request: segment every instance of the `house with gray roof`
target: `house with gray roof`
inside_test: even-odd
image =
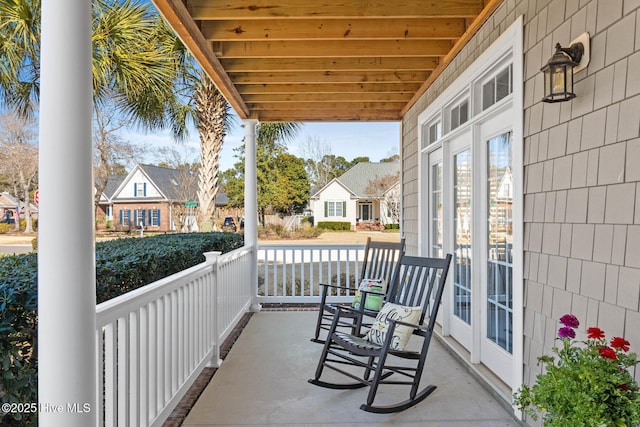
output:
[[[186,202],[195,202],[197,198],[197,174],[187,170],[180,170],[150,165],[137,164],[119,184],[115,181],[109,183],[105,190],[104,195],[110,205],[110,211],[106,210],[107,218],[112,218],[114,229],[121,230],[141,229],[153,231],[171,231],[184,230],[194,223],[197,215],[197,206]],[[115,190],[111,189],[117,185]]]
[[[375,163],[371,162],[363,162],[357,164],[340,176],[332,180],[310,198],[310,205],[316,223],[325,221],[344,222],[350,222],[353,229],[357,229],[364,224],[369,223],[392,224],[397,222],[400,198],[400,162]]]

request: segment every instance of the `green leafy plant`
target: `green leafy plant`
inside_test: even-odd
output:
[[[559,319],[562,325],[558,332],[558,338],[563,345],[552,348],[557,357],[545,355],[537,359],[544,369],[542,374],[538,375],[533,386],[523,385],[514,395],[514,404],[536,420],[541,413],[546,427],[634,427],[640,425],[640,397],[638,385],[628,370],[639,363],[635,353],[629,353],[629,342],[622,337],[615,337],[608,342],[603,331],[599,328],[593,327],[587,329],[588,338],[585,342],[574,340],[579,321],[573,314],[566,314]]]
[[[321,221],[317,223],[317,227],[320,229],[336,231],[347,231],[351,230],[351,222],[343,222],[325,221]]]

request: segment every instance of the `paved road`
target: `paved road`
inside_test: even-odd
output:
[[[30,245],[0,245],[0,254],[15,254],[28,253],[32,251],[32,245],[28,244]]]

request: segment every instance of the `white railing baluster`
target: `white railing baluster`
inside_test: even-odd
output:
[[[129,323],[127,317],[122,317],[117,320],[117,385],[117,412],[118,426],[126,426],[128,421],[129,399],[128,391],[129,375],[129,362],[128,358],[129,350],[128,340],[129,332]]]
[[[139,424],[140,393],[140,344],[139,309],[130,313],[129,318],[129,328],[130,332],[129,337],[129,377],[129,398],[130,402],[129,411],[129,426],[135,426]]]
[[[104,409],[106,426],[115,426],[117,418],[117,398],[116,375],[116,349],[114,325],[113,322],[104,326],[104,359],[105,381],[104,386],[105,390]]]
[[[104,389],[105,385],[104,368],[104,359],[103,355],[104,347],[104,328],[98,328],[96,332],[97,364],[97,370],[96,375],[97,379],[96,402],[98,402],[98,410],[96,411],[97,421],[97,425],[100,427],[104,427],[104,407],[103,400],[105,396]]]
[[[140,307],[140,391],[140,403],[139,407],[140,415],[140,426],[149,426],[149,360],[149,305],[147,304]]]
[[[156,414],[157,404],[157,359],[158,355],[157,342],[157,301],[153,301],[148,307],[148,329],[149,333],[148,350],[149,363],[148,376],[148,383],[149,391],[148,398],[149,400],[148,405],[149,417],[154,418]]]

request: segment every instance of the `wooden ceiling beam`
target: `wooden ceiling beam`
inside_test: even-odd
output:
[[[401,102],[406,103],[412,96],[413,92],[383,93],[374,93],[366,92],[362,93],[348,92],[346,93],[299,93],[277,94],[249,94],[245,95],[245,102],[254,104],[259,103],[263,104],[270,103],[309,102]]]
[[[434,70],[440,61],[437,57],[398,57],[394,58],[384,57],[367,57],[365,58],[241,58],[221,59],[220,62],[227,72],[291,71],[335,70],[340,71],[360,71],[364,70],[383,71]]]
[[[341,94],[347,98],[353,94],[355,99],[367,99],[367,96],[371,96],[371,99],[386,99],[391,100],[400,98],[384,98],[388,96],[402,95],[403,99],[409,100],[410,98],[405,98],[408,94],[412,95],[422,85],[419,83],[370,83],[366,84],[356,83],[354,84],[313,84],[254,84],[238,85],[238,90],[246,101],[251,101],[251,95],[262,95],[275,96],[291,94],[293,96],[298,96],[302,94],[309,97],[310,99],[316,95],[321,96],[326,100],[328,96],[335,96],[335,94]]]
[[[249,2],[229,2],[206,0],[188,0],[188,8],[193,20],[264,19],[274,18],[283,19],[291,18],[346,17],[415,17],[419,16],[434,17],[473,18],[481,12],[484,5],[482,0],[395,0],[391,3],[383,1],[373,2],[357,2],[345,0],[323,0],[319,2],[313,2],[306,0],[253,0]]]
[[[364,40],[427,39],[457,39],[463,34],[467,27],[465,18],[397,18],[375,19],[326,19],[310,19],[297,21],[277,19],[259,20],[201,21],[201,30],[204,37],[212,41],[254,41],[277,40],[311,40],[315,39],[334,40]]]
[[[219,58],[265,57],[280,58],[303,57],[311,58],[326,57],[332,58],[345,57],[408,57],[412,56],[422,57],[445,56],[450,50],[453,44],[447,40],[400,40],[394,41],[384,40],[373,42],[354,40],[334,41],[278,41],[256,42],[228,42],[214,43],[214,50]]]
[[[425,81],[428,77],[430,72],[426,71],[386,72],[388,71],[376,72],[369,72],[328,71],[324,72],[274,72],[252,73],[230,73],[229,75],[235,84],[249,84],[259,82],[264,84],[277,83],[285,84],[288,83],[305,83],[312,84],[335,83],[368,83],[413,82],[420,83]]]
[[[402,109],[401,114],[406,114],[409,110],[428,89],[433,83],[442,73],[455,57],[471,39],[504,0],[487,0],[485,7],[469,27],[463,36],[457,41],[448,54],[444,57],[439,65],[436,69],[423,84],[406,106]]]
[[[191,18],[182,0],[153,0],[156,7],[166,21],[174,30],[176,34],[189,49],[192,54],[225,98],[234,109],[240,118],[248,118],[249,112],[247,107],[231,81],[223,67],[210,49],[210,43],[205,40],[195,23]]]

